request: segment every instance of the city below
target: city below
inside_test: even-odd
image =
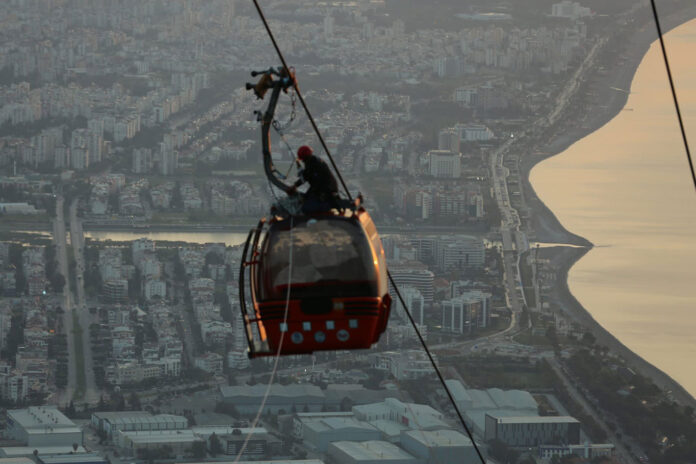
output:
[[[650,2],[623,0],[488,2],[389,0],[263,2],[270,23],[329,149],[353,196],[361,195],[379,233],[390,275],[391,312],[385,332],[370,350],[318,351],[310,355],[250,357],[243,301],[246,235],[284,194],[264,178],[257,112],[265,104],[244,88],[251,72],[279,63],[253,3],[236,0],[6,0],[0,4],[0,447],[0,464],[240,463],[317,464],[424,464],[693,463],[696,455],[696,400],[678,383],[630,351],[594,321],[568,291],[568,269],[593,247],[588,241],[565,230],[538,199],[528,180],[530,168],[611,120],[625,103],[632,74],[654,37]],[[272,147],[277,169],[295,181],[295,150],[306,144],[327,159],[293,90],[281,96]],[[696,16],[696,8],[685,0],[663,0],[661,7],[670,29]],[[320,340],[307,321],[304,336]],[[313,266],[299,257],[295,269]]]

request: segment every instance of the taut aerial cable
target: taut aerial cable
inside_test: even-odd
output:
[[[403,307],[436,373],[438,378],[457,414],[458,418],[467,434],[482,464],[486,463],[485,459],[475,440],[471,431],[464,419],[462,414],[457,405],[453,395],[446,383],[442,374],[416,324],[391,274],[389,273],[389,279],[392,284]],[[302,105],[308,118],[324,149],[349,199],[352,198],[348,189],[314,120],[299,90],[296,80],[294,84],[298,99]],[[268,35],[281,61],[284,68],[289,75],[290,69],[277,43],[264,14],[257,0],[252,0],[261,19],[266,29]]]
[[[683,142],[685,149],[694,188],[696,189],[696,173],[691,155],[687,137],[681,113],[678,99],[671,70],[664,40],[661,26],[655,0],[651,0],[651,5],[655,23],[657,30],[663,58],[673,99],[675,109],[677,116]]]

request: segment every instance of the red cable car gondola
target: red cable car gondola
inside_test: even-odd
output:
[[[248,341],[250,357],[301,354],[324,350],[366,349],[376,342],[386,327],[392,301],[388,293],[386,261],[383,248],[375,226],[367,211],[357,203],[344,201],[342,205],[330,211],[311,215],[275,215],[269,220],[262,219],[256,228],[250,231],[244,248],[239,278],[240,304]],[[274,185],[287,193],[292,189],[280,180],[272,162],[270,147],[270,130],[279,93],[294,84],[294,77],[284,70],[277,71],[271,68],[256,85],[247,85],[261,99],[269,88],[273,90],[269,106],[262,119],[262,135],[265,172]]]

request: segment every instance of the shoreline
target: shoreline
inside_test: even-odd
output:
[[[129,233],[146,235],[150,233],[219,233],[232,232],[245,234],[257,226],[258,221],[245,223],[197,224],[189,224],[156,223],[145,226],[136,226],[125,224],[84,224],[83,229],[88,232],[107,233]],[[474,224],[467,227],[457,226],[430,226],[413,228],[398,226],[379,225],[379,231],[384,235],[417,233],[428,234],[450,234],[455,233],[476,235],[482,233],[482,225]],[[11,233],[16,232],[51,232],[51,222],[36,222],[20,223],[14,222],[10,224],[0,224],[0,233],[5,232]]]
[[[628,93],[617,91],[611,88],[629,89],[639,66],[650,47],[658,38],[653,19],[645,17],[636,31],[629,36],[628,45],[620,54],[623,64],[602,75],[595,71],[582,86],[595,92],[584,100],[582,124],[560,124],[553,128],[554,132],[547,143],[540,144],[535,148],[542,153],[522,158],[520,165],[522,187],[525,193],[531,214],[529,227],[536,235],[535,240],[541,242],[561,242],[584,245],[584,248],[552,247],[542,249],[542,255],[551,260],[558,272],[557,282],[550,295],[567,315],[587,328],[595,337],[598,344],[607,346],[612,352],[622,357],[637,372],[649,378],[665,392],[670,391],[672,399],[681,404],[696,407],[696,399],[673,378],[631,350],[596,321],[592,315],[571,293],[568,283],[568,274],[573,265],[592,249],[592,244],[586,239],[567,230],[553,213],[539,198],[529,180],[530,172],[536,164],[565,151],[568,147],[602,127],[617,116],[623,109],[628,99]],[[696,5],[660,18],[664,34],[696,17]]]

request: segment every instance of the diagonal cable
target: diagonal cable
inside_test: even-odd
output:
[[[682,138],[685,149],[694,188],[696,189],[696,176],[685,129],[678,100],[667,53],[655,0],[651,0],[651,5],[662,53],[667,74],[677,116]]]
[[[352,197],[343,178],[319,129],[301,93],[296,81],[295,79],[294,86],[297,96],[315,132],[318,137],[323,148],[346,193],[348,199],[352,201]],[[263,23],[269,37],[287,73],[290,75],[290,69],[279,47],[262,10],[257,0],[252,0]]]
[[[482,464],[487,464],[478,446],[475,441],[472,433],[465,421],[462,414],[457,405],[452,393],[446,383],[444,378],[427,345],[412,315],[405,302],[397,285],[390,272],[388,270],[388,277],[396,293],[398,298],[402,305],[407,316],[415,331],[417,336],[425,351],[449,399],[453,406],[459,419],[465,430]]]
[[[421,343],[450,401],[454,407],[458,417],[468,436],[482,464],[487,464],[478,446],[457,405],[451,392],[444,379],[413,318],[390,272],[388,271],[389,280],[390,280]],[[300,92],[296,82],[294,85],[298,97],[328,157],[349,199],[353,200],[347,187],[340,173],[308,108]],[[286,71],[290,69],[274,37],[266,19],[259,5],[257,0],[252,0],[276,51]]]

